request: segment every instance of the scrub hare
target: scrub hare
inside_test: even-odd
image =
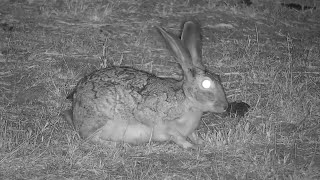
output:
[[[73,109],[65,113],[66,119],[72,122],[75,128],[78,129],[82,138],[90,138],[93,142],[105,143],[106,141],[125,142],[134,144],[145,143],[151,141],[167,141],[171,140],[184,148],[194,148],[193,144],[186,140],[187,136],[194,144],[200,144],[203,142],[194,131],[199,125],[203,112],[213,112],[220,113],[225,112],[228,107],[228,103],[223,88],[217,75],[206,70],[202,62],[201,51],[201,42],[200,27],[198,23],[191,21],[184,22],[181,39],[159,27],[156,28],[162,36],[178,62],[181,66],[184,75],[182,79],[178,80],[169,78],[161,78],[149,73],[128,67],[110,67],[98,70],[86,76],[78,82],[77,86],[67,99],[73,99]]]

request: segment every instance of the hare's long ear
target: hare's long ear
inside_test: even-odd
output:
[[[163,29],[162,27],[156,27],[157,29],[165,40],[166,44],[169,49],[173,54],[178,61],[181,66],[184,73],[184,79],[185,77],[188,82],[188,80],[190,81],[193,77],[192,70],[194,69],[192,64],[192,60],[188,50],[183,44],[181,40],[179,38]]]
[[[202,62],[202,49],[201,34],[201,30],[200,25],[198,22],[188,21],[183,24],[182,34],[181,35],[181,39],[184,45],[188,50],[191,56],[193,65],[196,67],[201,69],[204,70],[205,68]]]

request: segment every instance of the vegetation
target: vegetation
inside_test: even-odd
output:
[[[250,7],[238,0],[187,0],[165,0],[161,1],[151,0],[52,0],[2,0],[0,4],[0,141],[0,179],[251,179],[320,179],[320,33],[320,7],[316,0],[302,1],[302,5],[316,8],[299,10],[281,5],[281,1],[299,3],[299,1],[252,0]],[[110,146],[103,146],[82,140],[60,114],[72,105],[66,98],[79,79],[93,70],[104,67],[108,63],[131,66],[166,77],[179,77],[181,73],[176,62],[164,46],[153,26],[159,25],[179,35],[180,25],[185,19],[197,18],[203,26],[203,55],[205,63],[221,76],[229,101],[241,100],[251,105],[251,109],[244,118],[223,117],[218,114],[205,114],[201,125],[198,130],[206,145],[196,150],[184,150],[172,142],[164,143],[151,142],[147,144],[136,146],[128,144],[110,142]]]

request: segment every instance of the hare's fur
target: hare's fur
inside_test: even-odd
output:
[[[102,69],[94,72],[80,80],[74,91],[70,96],[73,100],[73,109],[67,113],[66,118],[73,123],[75,127],[83,138],[89,138],[93,141],[101,143],[105,143],[108,141],[125,142],[137,144],[153,141],[166,141],[171,140],[184,148],[193,148],[193,144],[186,140],[187,136],[194,144],[201,144],[202,140],[196,135],[195,130],[199,125],[203,112],[207,111],[214,112],[224,112],[227,108],[227,101],[218,76],[212,73],[206,71],[202,63],[201,52],[200,26],[193,21],[186,22],[180,39],[161,28],[157,28],[181,66],[184,73],[184,77],[181,81],[168,78],[159,78],[152,74],[142,71],[127,67],[111,67]],[[206,89],[201,84],[204,80],[208,80],[212,85]]]

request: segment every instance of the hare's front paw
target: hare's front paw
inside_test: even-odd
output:
[[[192,134],[187,137],[195,144],[199,146],[204,146],[204,140],[203,140],[198,136],[196,132],[193,132]]]
[[[187,141],[185,137],[180,134],[179,132],[173,131],[174,132],[170,132],[171,136],[171,140],[173,141],[180,146],[185,149],[194,149],[195,147],[194,145]]]
[[[177,141],[176,142],[176,143],[185,149],[195,149],[196,147],[192,144],[184,139],[183,140]]]

